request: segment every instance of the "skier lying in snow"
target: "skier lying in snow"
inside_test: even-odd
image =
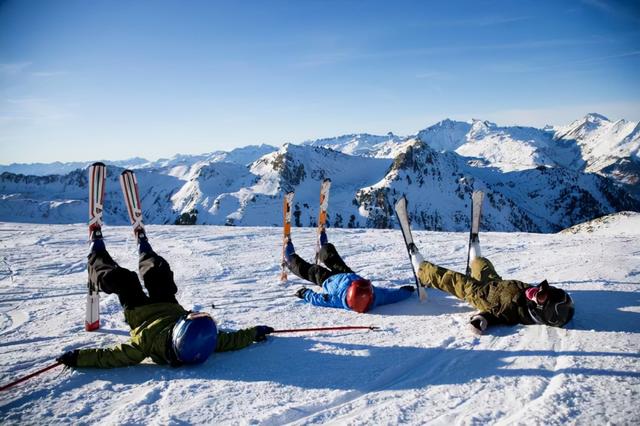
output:
[[[81,349],[67,352],[56,360],[70,367],[88,367],[107,368],[134,365],[149,357],[157,364],[169,364],[175,367],[185,364],[203,363],[214,351],[221,352],[244,348],[254,342],[265,340],[267,335],[274,330],[269,326],[258,326],[234,332],[218,331],[215,322],[207,313],[186,311],[175,298],[177,290],[169,264],[152,250],[143,229],[136,233],[139,246],[139,270],[148,293],[144,293],[137,274],[117,265],[106,250],[100,229],[96,228],[92,233],[92,243],[88,263],[89,279],[105,293],[116,293],[123,308],[126,321],[131,328],[131,341],[109,349]]]
[[[295,295],[303,300],[316,306],[342,308],[362,313],[366,312],[377,306],[394,303],[408,298],[415,289],[414,286],[407,285],[396,289],[390,289],[375,287],[367,280],[354,273],[344,262],[333,245],[329,243],[324,229],[320,235],[321,248],[318,254],[318,259],[327,266],[327,268],[317,265],[311,265],[295,254],[293,243],[289,239],[285,251],[285,258],[288,268],[297,276],[323,288],[324,293],[317,293],[305,287],[299,288]]]
[[[549,285],[546,280],[536,287],[517,280],[502,280],[489,260],[480,256],[480,247],[478,242],[473,242],[470,249],[471,269],[471,277],[441,267],[424,260],[414,243],[410,245],[412,263],[422,286],[432,286],[466,301],[481,312],[471,316],[470,329],[477,334],[482,334],[489,325],[500,324],[514,325],[519,323],[524,325],[541,324],[558,327],[562,327],[571,320],[574,314],[574,305],[570,296],[563,290]]]

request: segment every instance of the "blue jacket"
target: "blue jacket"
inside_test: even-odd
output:
[[[304,300],[312,305],[326,307],[341,308],[351,310],[347,303],[346,299],[347,291],[352,281],[363,278],[354,273],[340,273],[327,278],[322,285],[324,293],[317,293],[311,290],[304,292]],[[411,296],[412,292],[398,288],[393,289],[387,288],[380,288],[373,286],[374,294],[374,301],[368,310],[384,305],[398,302]]]

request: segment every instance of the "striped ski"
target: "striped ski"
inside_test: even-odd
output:
[[[411,253],[410,246],[414,243],[413,241],[407,209],[407,200],[405,196],[402,196],[396,203],[394,207],[397,216],[409,257],[420,301],[423,302],[427,299],[427,294],[425,289],[421,286],[417,277],[417,273],[414,269],[411,260]]]
[[[317,233],[316,256],[316,265],[318,262],[318,254],[321,246],[320,241],[320,233],[324,230],[326,226],[328,205],[329,200],[329,196],[331,184],[331,179],[327,178],[322,181],[320,192],[320,206],[319,211]]]
[[[479,190],[473,192],[472,196],[471,215],[471,225],[468,249],[467,254],[467,260],[466,275],[469,276],[470,274],[470,254],[471,244],[474,242],[479,242],[479,231],[481,216],[482,205],[484,196],[484,192]]]
[[[295,193],[293,192],[289,192],[284,195],[283,200],[283,234],[282,257],[282,261],[281,265],[282,269],[280,278],[281,282],[286,282],[288,278],[287,274],[287,270],[285,258],[285,252],[287,243],[290,237],[291,228],[292,208],[292,204]]]
[[[140,232],[144,232],[144,226],[142,218],[141,202],[140,199],[137,179],[134,172],[131,170],[124,170],[120,177],[121,186],[130,220],[134,234],[137,237]]]
[[[103,208],[106,178],[106,165],[100,162],[96,162],[88,168],[89,184],[89,232],[90,238],[102,238],[102,234],[101,230],[103,223]],[[99,329],[100,324],[99,317],[99,289],[88,279],[88,291],[86,300],[85,321],[85,331],[93,331]]]

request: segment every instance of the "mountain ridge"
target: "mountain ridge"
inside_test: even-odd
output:
[[[198,155],[181,155],[146,163],[136,158],[146,222],[159,224],[280,225],[282,191],[295,190],[294,214],[296,226],[314,226],[319,184],[327,176],[334,181],[329,212],[330,227],[396,227],[392,204],[402,194],[409,196],[412,218],[417,229],[458,231],[468,229],[469,197],[474,188],[487,190],[484,230],[551,232],[621,210],[640,210],[640,162],[637,158],[638,125],[624,120],[612,122],[600,114],[590,114],[564,127],[539,129],[521,126],[500,126],[487,121],[462,122],[445,119],[411,136],[354,134],[274,147],[259,145]],[[63,175],[33,176],[5,172],[0,175],[0,220],[51,223],[84,222],[86,214],[86,171],[77,169]],[[116,178],[122,167],[109,165],[105,221],[114,224],[127,224]],[[613,153],[597,146],[616,147]],[[598,164],[606,166],[596,171]]]

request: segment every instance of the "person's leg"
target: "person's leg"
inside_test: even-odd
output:
[[[173,278],[173,273],[167,261],[152,250],[145,236],[144,240],[139,241],[140,244],[139,271],[143,279],[146,290],[147,289],[151,303],[178,303],[176,298],[177,288]]]
[[[477,257],[472,261],[471,266],[471,277],[483,283],[487,283],[493,281],[501,281],[502,279],[497,273],[494,266],[487,258],[481,257]]]
[[[466,301],[481,311],[487,311],[492,307],[486,302],[488,295],[490,289],[488,285],[473,278],[457,272],[449,270],[426,261],[421,263],[418,273],[418,277],[421,283],[428,283],[433,287],[453,295],[458,298]]]
[[[319,265],[313,265],[307,262],[294,253],[290,257],[290,259],[286,266],[297,276],[319,286],[330,276],[336,274]]]
[[[329,243],[322,245],[322,246],[318,254],[318,258],[320,262],[324,263],[332,272],[337,273],[351,273],[353,272],[345,263],[338,253],[334,245]]]
[[[114,293],[118,295],[121,306],[125,309],[131,309],[148,303],[148,298],[142,289],[140,282],[136,273],[118,266],[105,249],[91,251],[88,260],[88,269],[89,279],[91,283],[96,285],[102,291],[108,294]]]

